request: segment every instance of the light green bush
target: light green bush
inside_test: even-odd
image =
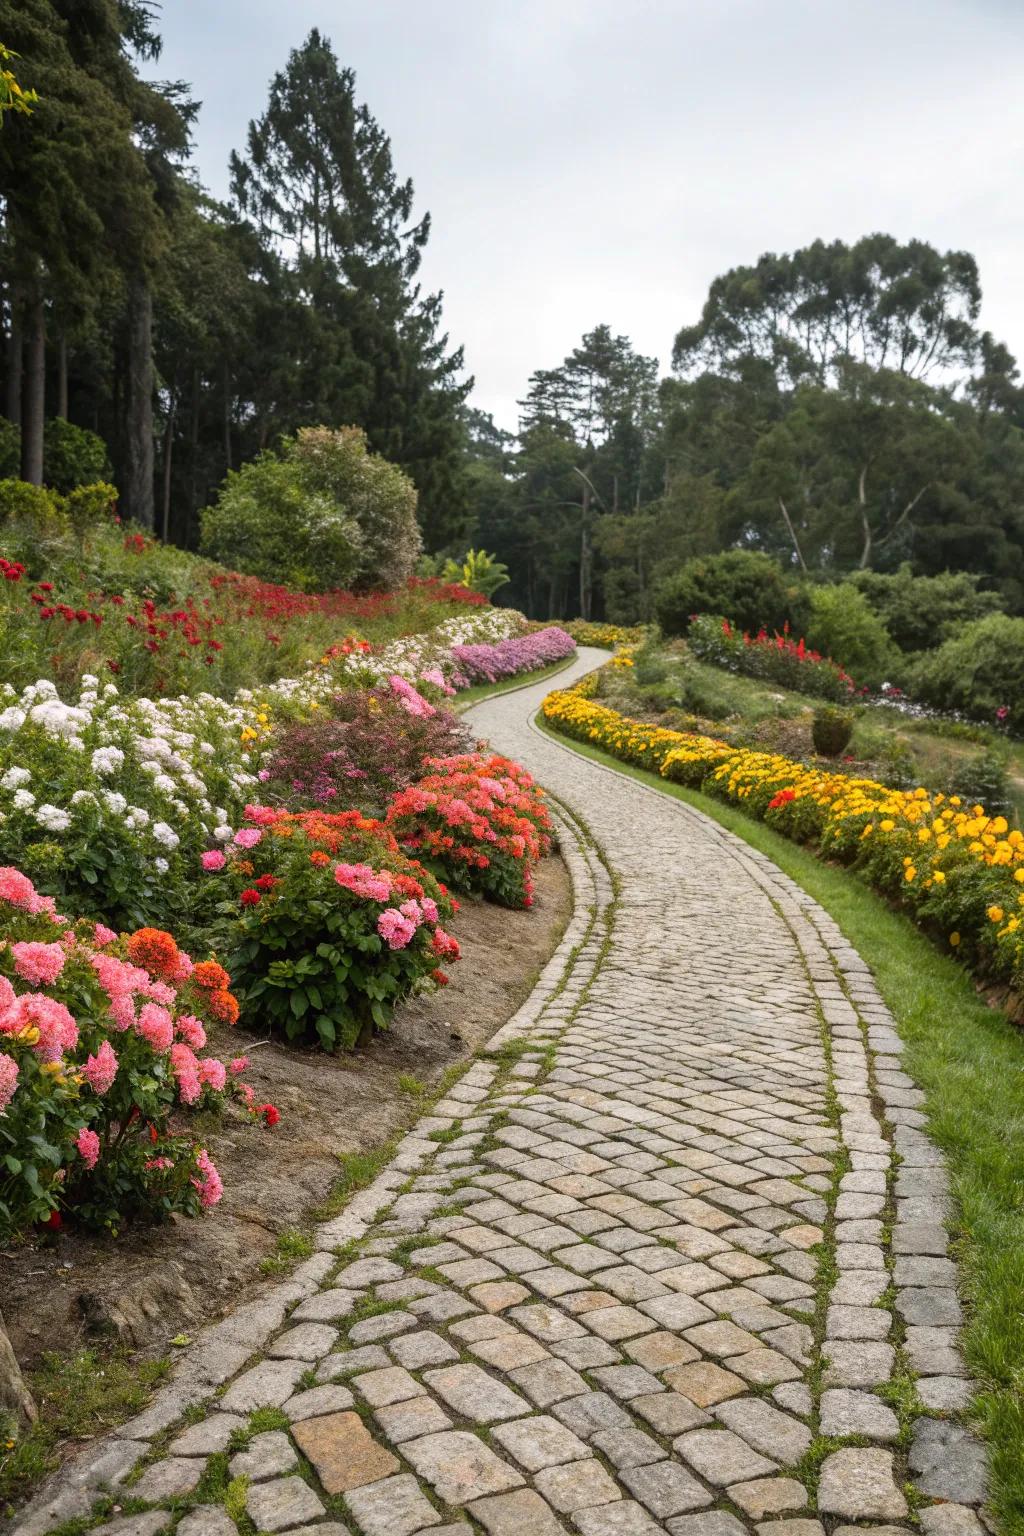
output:
[[[415,514],[417,491],[398,467],[367,451],[365,434],[359,429],[302,428],[296,438],[284,440],[280,455],[268,452],[227,477],[216,505],[203,512],[201,542],[203,552],[224,564],[270,581],[315,590],[350,587],[396,589],[413,573],[420,543]]]
[[[975,719],[1004,723],[1013,735],[1024,736],[1024,619],[996,613],[967,625],[935,651],[924,654],[915,665],[911,678],[912,691],[920,700],[939,709],[959,711]]]
[[[811,594],[811,611],[806,638],[812,647],[836,661],[862,686],[876,688],[889,677],[898,663],[896,651],[884,623],[873,610],[864,594],[848,583],[815,588]]]
[[[237,472],[229,473],[216,504],[203,510],[201,526],[201,546],[203,553],[236,570],[259,576],[266,581],[310,590],[350,587],[357,574],[362,550],[358,525],[328,495],[310,490],[298,465],[267,451]]]

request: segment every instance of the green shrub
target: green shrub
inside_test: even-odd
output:
[[[949,794],[958,796],[968,805],[982,804],[990,816],[1012,816],[1013,806],[1009,791],[1007,752],[996,748],[990,748],[978,756],[959,764],[950,776],[946,787]]]
[[[829,705],[823,705],[815,709],[812,724],[812,740],[815,751],[820,755],[828,757],[839,757],[849,745],[853,733],[854,719],[851,713]]]
[[[310,591],[349,587],[398,589],[413,572],[419,547],[415,487],[399,468],[367,451],[365,435],[360,429],[303,428],[295,439],[285,439],[280,456],[269,451],[227,477],[216,505],[203,511],[201,543],[203,552],[237,570]]]
[[[88,534],[111,517],[117,502],[117,488],[106,480],[76,486],[64,499],[64,507],[68,520],[80,546],[84,544]]]
[[[896,659],[894,646],[883,622],[873,610],[864,594],[848,582],[816,588],[811,593],[811,611],[806,638],[815,649],[831,657],[852,674],[860,685],[875,689],[888,679]]]
[[[46,485],[64,495],[78,487],[109,480],[112,473],[105,442],[98,435],[61,418],[54,418],[47,422],[44,431],[44,477]]]
[[[922,656],[915,665],[911,680],[913,694],[925,703],[940,709],[958,711],[977,719],[1003,723],[1014,735],[1024,735],[1024,620],[997,613],[970,623],[936,650]]]
[[[686,634],[693,616],[723,614],[741,631],[782,630],[788,625],[794,633],[802,633],[809,609],[803,586],[768,556],[758,552],[735,550],[690,560],[656,589],[654,608],[658,622],[665,634],[674,636]]]
[[[884,623],[893,642],[903,652],[925,651],[948,638],[965,625],[1000,610],[1000,597],[996,594],[977,591],[979,576],[965,572],[946,572],[933,577],[914,576],[910,565],[904,563],[894,575],[861,570],[848,579],[866,598],[871,607]]]
[[[299,467],[304,485],[313,492],[327,496],[345,516],[353,518],[358,528],[360,549],[356,578],[358,587],[397,590],[414,572],[421,542],[416,516],[417,492],[412,482],[399,467],[368,451],[365,433],[358,427],[345,427],[335,431],[324,426],[300,429],[294,444],[285,444],[285,456]]]
[[[261,577],[265,581],[312,590],[348,587],[355,579],[361,559],[361,539],[355,519],[345,514],[329,496],[309,490],[299,465],[266,451],[239,471],[229,473],[216,504],[202,511],[201,542],[202,552],[234,569]]]
[[[60,537],[67,528],[67,520],[61,498],[44,487],[38,487],[19,479],[0,480],[0,528],[16,537],[20,534],[32,538],[52,539]]]

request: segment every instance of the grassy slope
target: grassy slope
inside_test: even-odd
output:
[[[538,720],[544,730],[566,746],[693,805],[776,862],[833,916],[853,945],[867,959],[907,1046],[905,1066],[926,1094],[929,1131],[946,1153],[961,1214],[954,1236],[969,1314],[963,1341],[970,1367],[982,1386],[975,1406],[978,1425],[990,1441],[994,1508],[1005,1536],[1024,1534],[1024,1038],[1002,1013],[984,1005],[963,969],[941,953],[904,917],[893,912],[852,874],[825,863],[732,807],[614,760],[604,751],[566,740]]]

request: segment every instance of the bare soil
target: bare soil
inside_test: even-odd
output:
[[[503,1025],[529,993],[569,921],[571,890],[565,865],[554,855],[537,870],[537,904],[528,912],[512,912],[480,902],[466,902],[452,925],[463,949],[446,989],[404,1004],[390,1029],[362,1052],[337,1058],[287,1047],[237,1028],[210,1042],[220,1054],[250,1056],[248,1078],[259,1098],[277,1104],[283,1119],[273,1131],[261,1129],[233,1110],[202,1128],[205,1140],[225,1183],[225,1198],[210,1217],[124,1232],[117,1238],[65,1230],[0,1253],[0,1293],[7,1330],[22,1369],[34,1369],[45,1350],[65,1354],[106,1341],[155,1358],[165,1353],[171,1339],[229,1311],[267,1282],[259,1269],[284,1231],[303,1227],[339,1175],[338,1157],[379,1147],[422,1113],[416,1094],[398,1080],[410,1076],[429,1088],[454,1064],[467,1060]]]

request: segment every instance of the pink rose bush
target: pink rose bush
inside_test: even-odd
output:
[[[0,1117],[0,1240],[7,1240],[58,1213],[113,1232],[135,1218],[157,1219],[177,1212],[192,1216],[216,1203],[223,1187],[209,1156],[188,1131],[184,1110],[193,1105],[216,1106],[231,1092],[259,1121],[267,1120],[250,1089],[216,1057],[200,1055],[207,1043],[203,1018],[227,1014],[228,976],[215,961],[194,965],[168,932],[150,928],[119,938],[100,925],[61,916],[20,870],[0,867]]]

